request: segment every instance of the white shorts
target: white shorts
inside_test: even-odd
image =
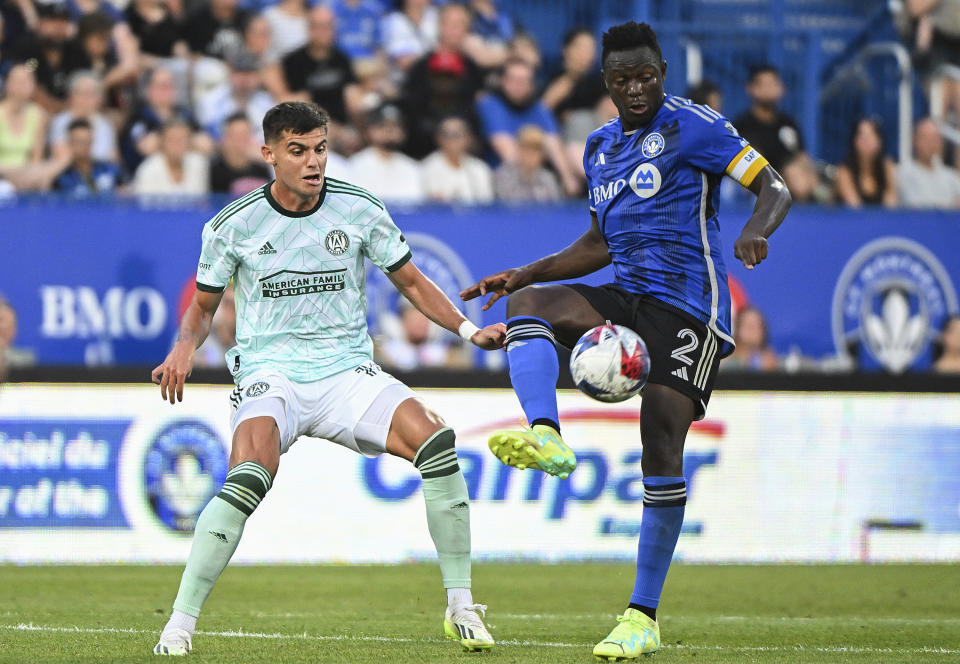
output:
[[[285,453],[301,435],[326,439],[369,457],[375,457],[385,452],[386,441],[395,409],[405,400],[417,397],[412,390],[373,362],[369,361],[353,369],[310,383],[295,382],[272,370],[256,371],[245,379],[229,396],[233,407],[232,424],[234,433],[241,422],[255,417],[266,416],[275,418],[280,432],[281,454]]]

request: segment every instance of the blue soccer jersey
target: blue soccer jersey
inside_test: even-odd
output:
[[[612,259],[616,284],[634,294],[650,296],[695,316],[724,341],[724,355],[732,350],[729,291],[718,224],[719,185],[725,174],[747,187],[768,162],[741,138],[728,120],[711,108],[668,94],[662,106],[646,128],[625,132],[618,117],[591,133],[583,155],[591,210],[595,211]]]

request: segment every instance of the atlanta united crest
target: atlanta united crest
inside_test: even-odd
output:
[[[665,146],[665,141],[662,135],[656,132],[650,134],[643,140],[641,148],[644,156],[648,158],[653,158],[661,154]]]
[[[333,230],[328,233],[325,239],[325,246],[329,253],[335,256],[341,256],[346,252],[349,246],[349,237],[342,230]]]
[[[872,241],[857,251],[844,268],[838,281],[832,304],[832,324],[834,341],[839,356],[852,357],[859,349],[862,363],[865,352],[887,371],[899,373],[918,365],[946,317],[958,311],[957,296],[949,275],[939,259],[923,245],[907,238],[891,236]]]

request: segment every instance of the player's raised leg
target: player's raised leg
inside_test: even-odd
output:
[[[644,492],[644,505],[639,538],[635,584],[628,607],[611,633],[593,649],[597,658],[615,661],[651,654],[660,648],[659,626],[656,621],[656,612],[665,580],[681,530],[686,502],[686,486],[683,474],[683,450],[686,434],[695,416],[695,406],[690,398],[667,386],[650,383],[645,387],[641,409],[641,433],[643,445],[642,465]]]
[[[605,321],[583,296],[567,287],[558,285],[527,286],[509,296],[507,304],[507,330],[506,345],[511,381],[529,423],[528,429],[496,431],[489,440],[489,448],[503,463],[520,468],[536,468],[565,479],[576,467],[575,455],[561,438],[556,392],[559,367],[556,349],[556,341],[572,346],[582,333]]]
[[[437,550],[443,583],[448,596],[443,626],[446,637],[459,641],[465,650],[488,650],[495,644],[481,618],[487,607],[473,602],[471,587],[471,542],[469,497],[456,452],[454,431],[419,399],[411,398],[400,403],[393,416],[386,445],[389,452],[412,462],[421,473],[428,527]]]
[[[261,416],[241,421],[235,431],[228,473],[221,491],[209,501],[198,517],[191,549],[173,607],[173,612],[153,652],[159,655],[185,655],[191,651],[197,618],[214,585],[236,550],[247,519],[263,499],[270,488],[278,468],[280,449],[280,434],[276,417]],[[278,417],[283,417],[283,402],[280,398],[262,399],[259,408],[269,408],[272,401]]]

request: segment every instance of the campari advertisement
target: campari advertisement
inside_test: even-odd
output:
[[[702,562],[953,560],[960,558],[960,395],[719,392],[714,394],[705,420],[695,423],[687,439],[684,463],[688,492],[685,521],[676,556],[682,560]],[[68,386],[9,384],[0,389],[0,562],[183,562],[198,513],[224,482],[229,450],[229,386],[188,385],[183,402],[171,407],[148,385]],[[520,423],[521,411],[511,390],[418,390],[457,432],[457,448],[472,502],[473,548],[476,559],[633,559],[643,511],[638,397],[619,404],[600,404],[575,391],[560,392],[560,409],[565,438],[577,452],[579,465],[568,481],[503,466],[485,447],[491,431]],[[407,462],[387,455],[369,460],[325,440],[301,438],[282,459],[274,486],[248,522],[235,559],[239,562],[390,562],[433,558],[417,471]]]

